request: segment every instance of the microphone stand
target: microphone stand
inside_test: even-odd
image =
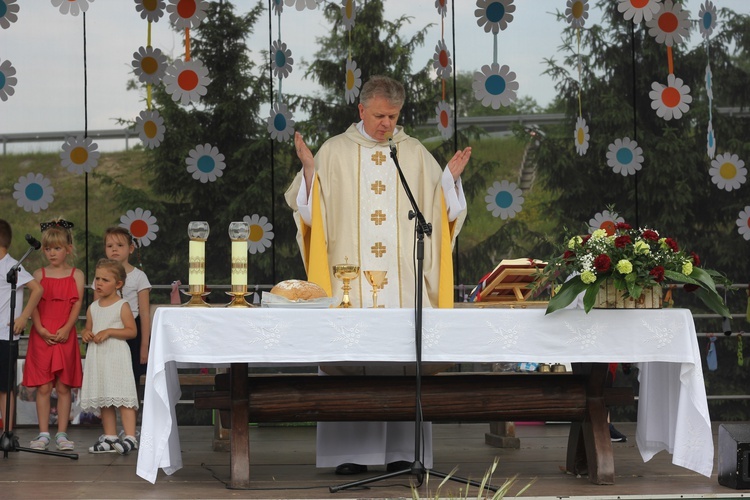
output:
[[[417,282],[415,308],[415,344],[416,352],[415,375],[415,434],[414,459],[410,467],[399,471],[390,472],[377,476],[336,486],[329,487],[329,492],[334,493],[340,490],[364,485],[385,479],[408,474],[412,474],[418,478],[417,488],[422,485],[425,473],[493,491],[499,489],[488,484],[482,484],[469,479],[451,475],[430,469],[426,469],[423,464],[420,451],[422,446],[421,442],[423,419],[421,400],[422,364],[422,339],[423,285],[424,235],[431,236],[432,232],[432,225],[426,221],[416,202],[401,168],[397,157],[396,150],[391,138],[388,138],[390,155],[396,166],[403,187],[412,207],[408,214],[409,220],[415,219],[415,229],[417,240],[416,256],[417,262],[417,271],[416,276]]]
[[[0,448],[3,452],[3,458],[8,458],[9,452],[14,452],[21,451],[40,454],[56,456],[78,460],[78,454],[73,454],[28,448],[19,446],[18,439],[10,429],[11,411],[11,397],[15,396],[11,382],[13,379],[13,375],[16,370],[16,363],[15,348],[19,341],[15,339],[14,328],[18,272],[23,261],[27,258],[30,253],[38,248],[34,244],[39,245],[33,238],[29,241],[35,241],[32,245],[15,265],[8,272],[6,278],[7,282],[11,285],[10,306],[9,337],[9,348],[7,364],[8,368],[8,383],[4,416],[4,430],[0,439]],[[30,237],[27,234],[27,241]]]

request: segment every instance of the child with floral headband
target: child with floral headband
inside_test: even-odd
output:
[[[71,265],[74,249],[71,229],[73,224],[61,218],[42,224],[42,249],[48,265],[36,271],[33,276],[45,289],[36,310],[32,314],[33,325],[31,330],[24,369],[23,386],[36,388],[36,405],[39,423],[39,434],[30,444],[31,449],[47,450],[51,441],[49,430],[50,400],[52,389],[57,391],[58,431],[55,437],[55,444],[58,450],[74,450],[74,443],[68,439],[67,432],[72,401],[71,388],[80,388],[82,383],[82,373],[80,352],[75,325],[82,306],[84,283],[83,273]]]

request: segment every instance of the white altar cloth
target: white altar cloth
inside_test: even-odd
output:
[[[673,463],[710,477],[713,466],[713,442],[700,356],[692,316],[687,309],[635,310],[561,310],[546,316],[543,309],[425,309],[423,313],[423,362],[623,362],[639,364],[640,387],[636,441],[645,462],[664,449],[673,455]],[[303,364],[388,362],[407,363],[415,361],[414,311],[410,309],[376,309],[205,308],[161,307],[154,316],[145,389],[141,437],[136,474],[153,483],[160,467],[169,475],[183,467],[174,408],[180,397],[177,367],[222,366],[237,362],[258,366]]]

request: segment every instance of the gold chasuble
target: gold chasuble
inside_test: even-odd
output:
[[[309,281],[317,283],[333,296],[342,298],[341,282],[333,276],[332,265],[348,262],[360,265],[361,270],[387,270],[386,282],[378,294],[378,304],[390,308],[413,307],[416,293],[415,240],[414,221],[408,218],[411,205],[400,182],[397,169],[390,155],[387,143],[378,143],[366,138],[352,125],[345,133],[331,138],[323,144],[315,157],[316,176],[313,183],[311,204],[312,216],[311,226],[307,225],[297,213],[296,196],[304,179],[301,171],[285,194],[287,202],[294,211],[298,230],[298,239]],[[413,195],[427,222],[432,224],[432,237],[425,237],[423,306],[428,307],[453,307],[453,280],[452,247],[465,217],[465,211],[454,221],[449,223],[441,183],[442,169],[419,141],[410,137],[400,129],[394,136],[398,159]],[[353,307],[372,307],[371,287],[361,274],[351,285],[350,299]]]

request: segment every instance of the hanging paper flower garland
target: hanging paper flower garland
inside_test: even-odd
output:
[[[98,164],[98,159],[100,155],[97,144],[90,138],[79,136],[77,137],[68,137],[62,146],[62,152],[60,153],[61,165],[73,174],[90,173]]]
[[[20,6],[16,2],[18,0],[0,0],[0,28],[7,29],[9,28],[11,23],[15,23],[18,19],[17,14],[20,10]]]
[[[292,71],[293,65],[292,52],[281,40],[281,18],[282,8],[277,8],[276,13],[278,20],[278,36],[277,40],[273,42],[269,52],[272,62],[273,71],[278,81],[278,90],[267,121],[267,127],[272,139],[282,142],[288,140],[293,134],[293,128],[294,122],[286,104],[283,102],[282,82],[284,78],[287,78]],[[299,7],[298,4],[297,10],[303,10],[305,6]],[[289,6],[294,5],[288,1],[285,3]]]
[[[524,199],[522,195],[522,190],[514,183],[504,180],[502,182],[494,181],[493,186],[488,189],[488,195],[484,197],[487,204],[487,210],[491,212],[494,217],[500,216],[502,220],[515,217],[521,210]]]
[[[589,15],[589,9],[588,0],[567,0],[565,14],[567,22],[575,29],[581,28],[584,26],[585,22]]]
[[[712,33],[716,25],[717,11],[712,1],[706,0],[702,5],[699,12],[699,29],[701,34],[704,39],[708,39]]]
[[[713,183],[717,185],[719,189],[723,189],[730,191],[737,189],[746,182],[747,170],[744,161],[739,158],[736,154],[727,153],[718,155],[712,162],[709,171]]]
[[[585,155],[588,148],[588,142],[590,138],[588,125],[586,121],[583,117],[582,108],[582,70],[581,47],[581,29],[584,25],[588,15],[589,6],[587,0],[568,0],[565,13],[567,21],[576,32],[577,44],[577,67],[578,73],[577,86],[578,114],[574,138],[577,153],[581,156]]]
[[[496,36],[500,30],[505,30],[513,19],[513,13],[516,7],[513,4],[513,0],[477,0],[476,5],[478,7],[475,11],[478,26],[482,27],[486,33],[492,32]]]
[[[191,60],[175,60],[172,65],[167,67],[163,79],[167,93],[169,93],[174,101],[179,101],[184,105],[194,102],[198,102],[201,96],[206,95],[207,90],[206,86],[210,84],[211,80],[208,76],[208,71],[200,60],[193,59]]]
[[[135,0],[136,6],[136,11],[140,13],[141,18],[150,22],[157,22],[163,16],[166,5],[164,0]]]
[[[294,132],[294,125],[295,123],[285,103],[277,102],[273,104],[270,115],[267,121],[267,127],[272,139],[282,142],[286,141],[291,138]]]
[[[83,12],[87,12],[90,3],[95,0],[51,0],[51,3],[54,7],[59,8],[60,13],[64,15],[69,14],[73,16],[78,16],[79,13]]]
[[[677,78],[674,74],[669,74],[666,86],[658,82],[653,82],[649,96],[652,100],[651,107],[655,110],[657,115],[667,121],[681,118],[683,114],[688,112],[692,97],[690,94],[690,88],[684,84],[681,78]]]
[[[166,130],[163,119],[157,110],[145,110],[140,112],[139,116],[135,119],[135,131],[146,148],[153,149],[159,146],[164,139],[164,135]]]
[[[209,3],[205,0],[169,0],[169,4],[167,5],[166,9],[170,16],[170,21],[176,28],[181,29],[194,28],[198,26],[207,15],[206,10]]]
[[[739,234],[746,240],[750,241],[750,206],[746,206],[743,210],[739,212],[736,222],[738,229]]]
[[[709,51],[709,38],[715,28],[717,15],[716,8],[710,0],[706,0],[699,10],[699,28],[703,38],[708,62],[707,63],[705,73],[705,80],[706,92],[708,99],[708,106],[709,116],[707,128],[707,154],[710,159],[714,159],[716,148],[716,140],[712,124],[713,92],[713,85]]]
[[[445,101],[440,101],[435,109],[437,117],[437,127],[443,139],[448,140],[453,134],[453,128],[452,111],[450,105]]]
[[[618,11],[622,13],[625,20],[632,20],[634,24],[639,24],[642,20],[649,21],[656,15],[660,8],[659,0],[619,0]]]
[[[585,155],[589,146],[590,135],[588,126],[583,118],[579,116],[576,122],[576,128],[574,137],[575,141],[575,145],[577,153],[581,156]]]
[[[444,40],[441,39],[437,44],[435,48],[435,52],[433,56],[433,66],[436,71],[438,78],[445,79],[449,79],[452,71],[452,64],[450,51],[448,50]]]
[[[442,17],[446,17],[447,13],[447,0],[435,0],[435,6],[438,12],[441,16]]]
[[[607,164],[613,169],[614,173],[618,173],[624,176],[632,175],[641,169],[643,161],[643,149],[636,142],[627,137],[621,139],[619,138],[609,145],[607,155]]]
[[[447,8],[447,1],[436,0],[436,7],[441,18],[441,37],[435,48],[435,52],[433,56],[433,66],[436,71],[436,75],[441,81],[441,99],[435,109],[437,126],[439,132],[444,140],[450,139],[453,134],[453,113],[449,103],[446,101],[446,82],[451,77],[452,69],[452,64],[450,51],[447,48],[444,37],[445,27],[445,19]]]
[[[713,129],[712,122],[713,121],[709,121],[708,123],[706,139],[707,139],[707,154],[710,159],[714,159],[716,148],[716,140]]]
[[[192,174],[193,178],[200,181],[202,183],[213,182],[223,175],[223,171],[226,166],[224,162],[225,156],[219,152],[218,148],[207,143],[206,144],[197,146],[189,152],[188,159],[186,157],[187,171]]]
[[[0,60],[0,100],[5,101],[11,96],[14,95],[15,91],[14,86],[17,84],[16,71],[12,64],[9,60]]]
[[[477,0],[475,14],[478,26],[482,27],[486,33],[493,32],[493,63],[489,65],[483,65],[480,71],[475,72],[472,86],[475,98],[481,102],[483,106],[497,109],[501,106],[507,106],[516,99],[516,92],[519,86],[515,79],[516,75],[506,64],[501,67],[498,61],[498,42],[497,35],[500,30],[505,30],[513,19],[513,13],[516,8],[512,0]]]
[[[595,214],[593,218],[589,220],[589,233],[592,234],[595,230],[602,229],[606,231],[608,236],[615,234],[615,228],[618,223],[623,223],[624,219],[615,212],[612,212],[608,210],[604,210],[601,212]]]
[[[287,48],[287,44],[277,40],[272,43],[271,52],[273,74],[278,78],[287,78],[293,69],[293,63],[292,52]]]
[[[141,18],[148,21],[146,47],[141,46],[133,55],[132,67],[139,81],[146,84],[147,94],[147,110],[141,112],[135,121],[135,130],[145,147],[153,149],[159,146],[164,139],[165,128],[163,119],[157,111],[152,109],[152,86],[161,82],[165,77],[168,65],[166,56],[157,48],[153,48],[151,44],[151,24],[164,16],[166,5],[164,0],[135,0],[136,6],[136,11],[140,13]]]
[[[140,246],[149,246],[151,242],[157,238],[156,234],[159,230],[159,226],[156,224],[157,220],[149,210],[145,210],[139,207],[134,210],[128,210],[125,215],[120,216],[120,226],[128,230],[134,239],[138,241]]]
[[[133,53],[133,59],[132,64],[134,71],[140,82],[148,84],[158,84],[165,75],[167,66],[167,58],[158,48],[154,48],[150,46],[144,47],[139,47],[138,51]]]
[[[271,1],[274,13],[274,14],[279,15],[283,12],[283,10],[284,0],[273,0]]]
[[[251,216],[244,216],[242,220],[249,225],[248,250],[249,254],[263,253],[266,249],[271,247],[274,236],[273,229],[273,225],[268,221],[267,217],[254,214]]]
[[[343,25],[345,30],[348,31],[352,30],[355,24],[356,15],[355,0],[343,0],[342,5],[341,12]]]
[[[318,4],[318,0],[285,0],[285,4],[290,7],[293,6],[299,11],[306,9],[315,10]]]
[[[346,65],[345,99],[347,103],[354,103],[360,92],[362,81],[361,76],[362,72],[361,69],[357,68],[357,62],[348,58]]]
[[[649,29],[649,35],[655,38],[657,43],[664,44],[669,47],[679,43],[688,36],[690,27],[689,13],[678,3],[673,3],[673,0],[664,0],[658,13],[651,19],[646,22]]]
[[[50,204],[54,199],[54,189],[51,185],[51,181],[45,177],[40,173],[30,173],[25,176],[19,177],[18,182],[14,184],[14,189],[13,198],[17,200],[17,205],[22,208],[27,212],[39,213],[42,210],[46,210]]]

